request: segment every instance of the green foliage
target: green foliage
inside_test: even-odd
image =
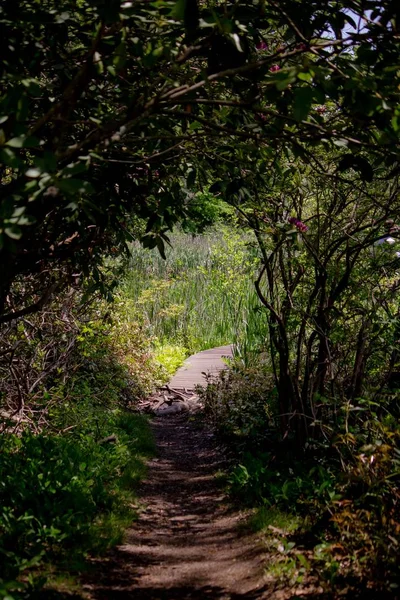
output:
[[[20,577],[26,570],[35,571],[44,563],[70,563],[89,552],[99,552],[121,540],[123,529],[135,515],[131,507],[135,485],[144,474],[143,457],[151,455],[153,448],[149,428],[144,418],[117,410],[104,411],[99,420],[99,411],[92,412],[86,405],[86,417],[81,428],[76,414],[75,426],[68,435],[31,434],[27,432],[19,437],[9,435],[1,437],[0,535],[0,586],[9,589],[23,587]],[[112,433],[118,437],[115,443],[99,444],[97,437]],[[0,591],[1,597],[8,595]]]
[[[235,223],[235,214],[233,208],[209,192],[196,192],[186,205],[186,217],[181,221],[182,228],[185,232],[189,232],[194,234],[203,233],[209,228],[219,223],[224,223],[231,222],[233,226]]]
[[[74,419],[73,413],[80,410],[88,403],[99,407],[118,406],[122,403],[126,406],[134,405],[137,400],[153,389],[156,383],[165,380],[166,372],[154,356],[152,340],[140,314],[132,301],[117,294],[113,304],[108,304],[94,296],[90,304],[79,289],[70,289],[67,294],[62,294],[40,315],[3,327],[0,331],[2,353],[0,357],[0,378],[4,392],[1,415],[4,420],[21,409],[31,420],[35,431],[42,414],[44,426],[48,416],[60,415],[59,405],[65,405],[67,415]],[[24,420],[21,413],[18,418],[19,428],[23,428]],[[11,352],[13,357],[13,367],[10,372],[9,357]],[[61,423],[60,429],[67,425]]]
[[[289,502],[300,514],[312,513],[317,525],[327,521],[327,539],[320,540],[320,560],[329,563],[331,580],[347,564],[370,566],[379,581],[390,581],[398,565],[398,414],[396,390],[389,390],[399,366],[398,255],[385,238],[399,239],[399,14],[394,2],[313,1],[200,3],[195,0],[147,3],[74,1],[47,2],[4,0],[0,7],[0,321],[11,324],[1,330],[0,372],[2,430],[18,433],[3,446],[10,466],[15,459],[24,473],[42,464],[47,489],[71,485],[73,480],[52,479],[39,452],[41,440],[59,461],[73,461],[65,440],[76,437],[78,463],[85,450],[95,463],[105,451],[118,453],[119,443],[109,451],[86,443],[106,431],[117,405],[130,405],[159,381],[189,352],[235,341],[236,353],[248,366],[260,350],[264,352],[261,371],[237,372],[205,394],[208,411],[244,453],[231,479],[237,492],[256,503],[282,507]],[[178,221],[190,233],[233,218],[254,232],[258,250],[248,247],[249,237],[230,232],[221,239],[182,244],[180,257],[163,263],[140,253],[133,239],[167,257],[168,233]],[[5,555],[16,574],[63,535],[19,513],[2,517],[7,536],[26,522],[26,553]],[[113,310],[105,317],[102,306],[85,314],[85,304],[97,289],[108,298],[122,274],[116,269],[110,279],[108,258],[124,255],[131,268]],[[80,494],[90,520],[92,487],[82,475]],[[76,288],[89,281],[77,304],[60,293],[70,286]],[[288,541],[281,552],[292,561],[288,571],[300,564]],[[26,466],[19,443],[36,455],[33,466]],[[52,315],[38,313],[53,297]],[[154,361],[154,345],[166,369]],[[256,278],[260,306],[250,283]],[[338,541],[343,556],[329,545]],[[256,275],[260,253],[263,269]],[[121,464],[128,459],[121,448]]]
[[[229,473],[229,486],[232,494],[246,506],[259,508],[250,521],[252,528],[265,529],[268,547],[274,554],[270,575],[279,579],[284,575],[300,582],[305,573],[319,572],[326,585],[355,585],[366,585],[373,578],[375,587],[394,591],[399,567],[398,546],[400,542],[399,509],[400,456],[398,447],[400,431],[391,407],[395,407],[390,396],[375,402],[360,399],[344,411],[340,420],[324,420],[324,431],[332,434],[309,439],[306,448],[300,449],[294,440],[279,441],[278,403],[267,400],[272,397],[271,379],[259,372],[245,371],[219,377],[203,393],[206,410],[225,437],[235,454],[235,464]],[[254,391],[254,381],[261,394],[259,402]],[[285,522],[294,523],[293,528],[287,528]],[[266,404],[269,414],[266,420]]]
[[[314,503],[322,512],[333,497],[334,479],[333,472],[325,465],[315,464],[314,456],[309,460],[296,461],[295,457],[290,455],[277,459],[272,453],[256,455],[246,452],[242,458],[242,462],[233,471],[231,477],[232,491],[251,505],[262,504],[284,508],[289,505],[294,512],[304,510],[304,505],[307,505],[305,510],[309,511]]]
[[[251,516],[248,522],[248,524],[254,532],[264,531],[270,528],[277,530],[282,534],[285,535],[291,534],[297,531],[301,525],[302,521],[298,516],[285,512],[280,511],[276,508],[262,506],[255,511]]]
[[[120,292],[134,302],[136,312],[140,314],[152,335],[158,339],[159,346],[177,345],[192,353],[200,350],[234,342],[238,350],[244,354],[245,345],[258,350],[263,341],[263,322],[256,310],[258,303],[252,282],[258,262],[257,252],[250,246],[248,237],[234,227],[219,227],[200,236],[193,237],[183,233],[176,233],[172,238],[172,248],[168,249],[165,262],[156,254],[145,253],[139,246],[133,246],[130,265]],[[253,340],[249,334],[249,324],[253,322]]]
[[[156,340],[150,330],[142,312],[135,302],[125,294],[118,293],[111,307],[110,317],[111,321],[111,328],[107,330],[106,336],[112,349],[109,355],[114,355],[128,374],[128,381],[131,392],[135,397],[142,396],[151,391],[157,383],[165,380],[169,371],[167,366],[155,355],[154,351]]]
[[[208,378],[206,387],[198,391],[203,402],[205,414],[224,436],[234,440],[237,447],[249,444],[254,448],[264,444],[269,431],[273,429],[272,417],[276,412],[276,398],[271,388],[271,380],[261,366],[245,369],[239,363],[236,367],[234,363],[228,372],[222,374],[218,377]]]
[[[358,169],[365,166],[363,162],[343,159],[357,173],[344,178],[337,176],[336,155],[320,152],[318,170],[300,164],[296,157],[286,157],[286,168],[278,177],[272,174],[269,181],[268,191],[264,191],[256,169],[237,179],[236,188],[228,190],[230,183],[221,184],[221,195],[239,207],[245,206],[242,216],[254,232],[262,258],[262,266],[256,279],[257,295],[262,306],[257,309],[266,318],[263,331],[270,370],[274,375],[279,402],[282,434],[295,436],[299,445],[304,445],[330,417],[332,410],[338,416],[337,408],[362,396],[367,387],[377,395],[383,389],[397,363],[398,315],[399,214],[398,181],[394,180],[388,185],[385,179],[388,170],[379,166],[375,172],[382,178],[372,182],[360,181]]]
[[[111,307],[99,300],[91,306],[84,302],[84,294],[72,289],[39,316],[3,328],[1,341],[3,350],[0,374],[5,395],[1,398],[0,475],[0,597],[19,597],[19,593],[29,594],[32,589],[40,590],[46,580],[47,572],[57,573],[60,568],[73,572],[76,566],[82,567],[86,555],[102,552],[122,539],[123,530],[135,519],[135,487],[145,473],[144,459],[154,453],[154,442],[146,419],[126,410],[155,385],[156,379],[165,377],[165,372],[154,358],[151,342],[131,302],[119,296]],[[13,369],[7,363],[10,346],[13,350]],[[18,372],[19,380],[12,378]]]
[[[155,359],[164,367],[168,375],[172,376],[176,371],[183,363],[185,359],[189,354],[186,348],[176,345],[168,344],[164,344],[159,347],[155,349],[154,354]]]
[[[397,173],[398,133],[398,15],[393,3],[370,0],[367,9],[375,16],[365,20],[363,4],[348,0],[332,3],[316,0],[305,6],[297,0],[286,0],[284,9],[273,2],[235,2],[203,4],[195,0],[155,3],[100,2],[67,0],[39,4],[34,0],[21,3],[4,0],[0,8],[1,69],[0,74],[0,310],[2,319],[11,319],[7,295],[27,275],[40,272],[35,288],[39,307],[20,298],[17,309],[34,313],[54,292],[55,278],[60,288],[70,283],[78,272],[104,293],[108,291],[102,276],[104,257],[127,252],[127,242],[141,237],[145,246],[164,252],[168,239],[166,232],[178,221],[193,230],[202,229],[222,213],[205,190],[210,183],[223,181],[228,195],[236,192],[238,180],[256,172],[261,182],[259,189],[267,189],[270,172],[282,173],[281,150],[286,156],[291,151],[308,162],[317,158],[316,147],[344,149],[355,158],[344,166],[356,169],[366,181],[377,166],[385,165],[393,178]],[[374,146],[373,158],[362,155]]]

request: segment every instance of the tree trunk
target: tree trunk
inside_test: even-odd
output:
[[[361,326],[360,330],[357,337],[356,353],[353,370],[351,385],[350,391],[351,389],[350,397],[354,399],[361,396],[363,387],[365,368],[366,357],[365,356],[365,352],[367,337],[366,333],[369,325],[369,321],[364,321]]]

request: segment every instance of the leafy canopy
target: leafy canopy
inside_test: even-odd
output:
[[[0,180],[0,319],[6,320],[39,308],[53,291],[77,276],[93,277],[101,288],[103,256],[125,252],[127,242],[140,234],[145,245],[163,251],[169,227],[185,218],[194,190],[205,189],[222,178],[233,186],[242,161],[257,164],[260,180],[279,167],[279,156],[288,152],[318,167],[315,145],[337,149],[339,170],[355,169],[366,181],[372,179],[375,167],[384,164],[392,176],[397,173],[399,120],[398,87],[400,82],[398,25],[399,8],[390,0],[299,1],[199,2],[195,0],[159,1],[43,0],[4,0],[0,7]],[[38,284],[34,303],[27,304],[22,291],[17,307],[7,308],[6,296],[18,280],[26,274],[35,274]],[[145,233],[137,224],[145,221]]]

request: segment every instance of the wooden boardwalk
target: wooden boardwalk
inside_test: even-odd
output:
[[[202,351],[188,358],[182,366],[177,371],[170,381],[169,387],[180,390],[193,390],[196,385],[204,385],[205,381],[204,373],[216,374],[227,367],[226,363],[223,361],[223,357],[232,357],[232,346],[228,345]]]

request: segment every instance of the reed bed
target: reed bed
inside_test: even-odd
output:
[[[250,362],[253,355],[262,351],[265,340],[265,323],[254,287],[254,281],[259,265],[258,254],[249,236],[233,228],[219,228],[195,237],[179,231],[172,236],[165,261],[156,251],[143,250],[138,243],[133,245],[129,268],[122,286],[123,291],[133,300],[143,317],[150,334],[161,348],[174,346],[185,349],[188,354],[216,346],[233,343],[236,355],[246,363]]]

